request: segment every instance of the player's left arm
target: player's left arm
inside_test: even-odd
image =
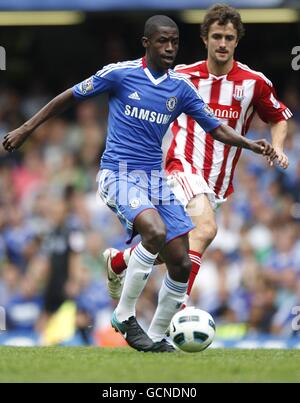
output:
[[[260,154],[266,157],[270,161],[275,161],[278,157],[277,153],[271,145],[264,139],[254,141],[250,140],[245,137],[240,135],[233,129],[229,126],[224,124],[219,124],[218,126],[210,130],[209,132],[213,138],[225,144],[231,145],[237,147],[244,148],[250,150],[255,153]]]
[[[280,101],[277,98],[275,90],[271,81],[264,77],[256,83],[256,89],[253,102],[256,110],[261,119],[267,123],[269,123],[272,137],[272,145],[278,156],[277,162],[282,168],[286,169],[289,164],[288,158],[284,152],[284,145],[287,135],[288,125],[287,120],[292,117],[292,112]],[[272,166],[273,162],[269,160],[270,165]]]
[[[243,136],[242,136],[229,126],[221,123],[220,120],[215,117],[213,111],[209,106],[205,104],[203,100],[199,95],[196,89],[189,85],[190,88],[186,87],[186,94],[183,100],[184,102],[184,107],[183,111],[197,121],[198,124],[203,128],[206,133],[210,133],[213,138],[223,143],[237,147],[248,149],[256,153],[261,154],[266,157],[271,161],[273,161],[277,158],[277,154],[269,143],[265,139],[254,141],[252,141]]]
[[[274,149],[277,153],[278,157],[277,161],[280,166],[285,169],[287,169],[289,165],[289,161],[287,156],[284,152],[284,143],[287,136],[288,128],[288,124],[286,120],[281,120],[281,121],[274,123],[270,123],[270,127],[272,138],[272,144]],[[269,161],[271,166],[273,165],[273,161]]]

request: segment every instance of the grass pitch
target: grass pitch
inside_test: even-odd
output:
[[[127,347],[122,348],[68,347],[30,348],[0,347],[0,382],[75,382],[79,383],[86,382],[106,383],[120,382],[124,383],[157,382],[191,382],[195,383],[208,382],[300,382],[300,350],[234,350],[212,349],[196,354],[186,354],[182,353],[168,354],[139,353]]]

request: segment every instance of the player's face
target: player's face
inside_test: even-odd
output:
[[[149,38],[143,38],[143,45],[146,49],[146,53],[147,63],[151,66],[156,70],[166,70],[170,68],[174,64],[176,56],[178,51],[179,43],[179,34],[177,28],[167,27],[159,27],[157,31]]]
[[[208,38],[204,38],[204,42],[208,50],[208,57],[213,61],[218,64],[225,64],[233,59],[235,49],[238,43],[237,38],[237,32],[232,23],[231,22],[225,25],[219,25],[217,21],[210,26],[208,34]]]

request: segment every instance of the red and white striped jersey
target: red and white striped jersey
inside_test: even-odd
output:
[[[237,131],[240,135],[246,135],[255,112],[266,122],[274,123],[288,119],[293,115],[284,104],[277,100],[272,83],[262,73],[251,70],[248,66],[235,61],[232,69],[227,75],[216,77],[208,72],[207,61],[201,61],[191,65],[180,65],[175,68],[178,72],[185,74],[195,86],[205,102],[212,108],[217,118]],[[207,133],[189,116],[182,114],[172,125],[173,138],[166,159],[166,169],[168,173],[176,171],[202,175],[210,187],[220,199],[225,198],[234,191],[232,183],[235,169],[242,150],[233,146],[227,145],[213,139],[211,135]]]

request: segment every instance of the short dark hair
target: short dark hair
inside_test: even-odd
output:
[[[169,27],[176,28],[178,31],[178,27],[176,23],[170,18],[164,15],[154,15],[147,20],[144,27],[144,36],[148,38],[149,38],[157,31],[159,27]]]
[[[237,39],[238,41],[244,36],[245,30],[242,22],[240,13],[234,8],[225,4],[218,3],[209,8],[206,14],[203,22],[201,25],[201,37],[207,39],[210,26],[218,20],[219,25],[225,25],[230,22],[232,23],[237,32]]]

